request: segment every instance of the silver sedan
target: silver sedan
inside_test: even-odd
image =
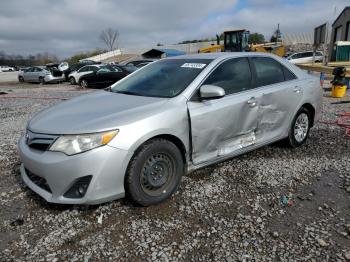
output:
[[[51,83],[63,82],[65,80],[63,72],[52,66],[40,67],[42,66],[36,66],[34,67],[29,67],[22,70],[18,72],[18,78],[19,82],[38,82],[42,84]]]
[[[307,139],[310,129],[317,120],[320,113],[322,94],[318,79],[306,73],[285,60],[273,55],[258,53],[218,53],[182,56],[165,59],[152,63],[137,71],[105,90],[81,96],[58,104],[35,115],[28,123],[26,133],[19,141],[19,151],[22,162],[21,173],[24,182],[33,190],[49,202],[69,204],[95,204],[121,198],[127,196],[140,205],[146,206],[159,203],[169,198],[177,189],[183,175],[194,170],[216,163],[281,140],[290,147],[300,147]]]

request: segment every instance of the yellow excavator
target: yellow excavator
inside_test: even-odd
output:
[[[250,33],[249,30],[243,29],[234,30],[224,31],[224,45],[220,44],[220,38],[217,34],[217,45],[212,45],[208,47],[202,48],[197,51],[200,53],[226,52],[263,52],[272,53],[282,57],[285,56],[285,48],[283,42],[277,42],[258,44],[249,43],[249,37]]]

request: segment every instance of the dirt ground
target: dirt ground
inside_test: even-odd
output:
[[[350,138],[345,137],[345,130],[339,127],[316,122],[306,145],[292,150],[275,144],[184,176],[179,191],[168,201],[160,205],[144,208],[135,206],[126,199],[95,206],[69,206],[48,204],[24,185],[21,181],[19,170],[20,161],[16,149],[18,140],[25,130],[27,120],[37,111],[62,101],[94,90],[81,90],[67,84],[46,85],[10,83],[0,83],[0,261],[212,261],[350,261]],[[335,120],[335,112],[350,111],[350,103],[330,104],[340,100],[329,97],[329,93],[325,92],[322,120]],[[350,100],[349,95],[341,100]]]

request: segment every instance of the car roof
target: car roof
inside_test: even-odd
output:
[[[218,52],[216,53],[210,53],[192,54],[184,55],[166,58],[164,59],[210,59],[214,60],[217,59],[221,59],[237,57],[243,57],[258,56],[271,57],[275,57],[277,56],[269,53],[255,52]]]
[[[104,64],[93,64],[89,65],[85,65],[78,70],[80,70],[82,68],[90,66],[94,66],[99,67],[104,66]]]

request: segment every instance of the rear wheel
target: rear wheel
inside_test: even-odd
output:
[[[164,139],[154,139],[144,144],[138,151],[131,161],[128,168],[125,181],[125,187],[127,195],[136,203],[143,206],[148,206],[160,203],[167,199],[177,190],[184,172],[184,164],[180,150],[175,145],[169,141]]]
[[[87,80],[83,80],[80,82],[80,86],[84,88],[88,88],[89,85],[88,84]]]
[[[70,79],[69,80],[71,85],[75,85],[76,83],[75,78],[74,77],[70,77]]]
[[[305,143],[306,140],[309,134],[309,132],[311,125],[311,116],[309,111],[305,108],[301,108],[297,113],[292,122],[292,124],[289,131],[289,134],[285,141],[288,146],[293,148],[298,147]]]
[[[43,77],[39,77],[39,82],[41,85],[45,85],[46,83],[44,78]]]

